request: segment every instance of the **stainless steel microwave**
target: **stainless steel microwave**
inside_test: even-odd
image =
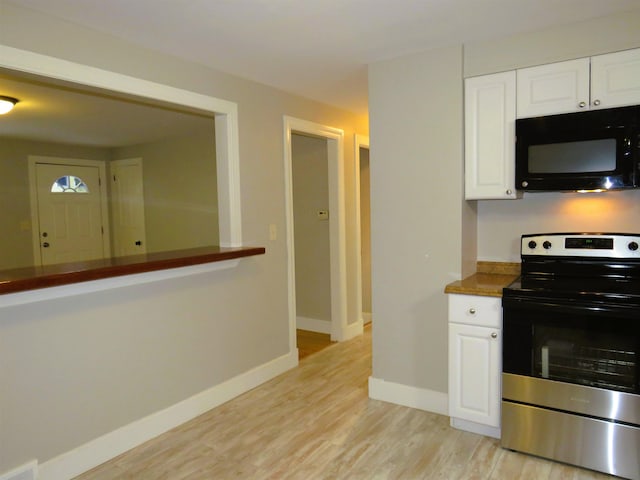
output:
[[[525,191],[599,191],[628,188],[637,188],[640,184],[639,174],[640,150],[640,105],[633,106],[521,119],[516,120],[516,188]]]

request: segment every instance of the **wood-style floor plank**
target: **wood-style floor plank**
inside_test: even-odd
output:
[[[366,327],[364,335],[348,342],[333,344],[301,361],[299,367],[78,477],[82,480],[112,480],[116,479],[161,480],[240,479],[277,480],[344,479],[355,480],[448,479],[508,480],[517,479],[554,480],[604,480],[613,477],[501,449],[497,440],[450,428],[448,417],[374,400],[368,399],[367,384],[371,371],[371,331]]]
[[[322,350],[332,344],[329,334],[322,333],[299,329],[296,330],[297,346],[299,353],[299,360],[301,360],[312,354]]]

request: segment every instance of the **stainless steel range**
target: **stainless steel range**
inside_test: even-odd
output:
[[[503,291],[502,447],[589,468],[622,477],[640,480],[640,234],[553,233],[521,236],[521,277]]]

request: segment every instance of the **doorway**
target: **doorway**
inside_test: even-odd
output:
[[[101,259],[109,256],[110,250],[106,194],[106,190],[102,180],[105,176],[105,167],[104,162],[92,160],[29,156],[29,167],[34,265],[45,265]]]
[[[370,196],[370,163],[369,136],[356,135],[354,143],[355,147],[355,157],[356,211],[356,241],[358,250],[357,257],[357,310],[361,316],[363,324],[367,324],[372,321],[371,276],[371,251]]]
[[[295,132],[291,135],[292,157],[293,221],[294,232],[296,311],[296,329],[326,334],[331,333],[331,292],[329,206],[329,192],[327,141],[323,138]]]
[[[344,131],[335,128],[285,116],[284,121],[284,144],[287,254],[289,321],[289,337],[290,351],[296,351],[296,319],[297,315],[296,300],[295,245],[293,199],[292,146],[292,134],[297,133],[322,139],[326,143],[328,166],[328,184],[329,206],[328,211],[331,315],[330,320],[330,336],[332,341],[342,341],[348,339],[346,287],[346,250],[343,159]]]

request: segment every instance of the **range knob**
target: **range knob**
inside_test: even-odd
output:
[[[548,250],[549,249],[550,249],[552,245],[550,241],[544,241],[543,244],[543,248]]]
[[[632,251],[634,251],[638,250],[638,243],[634,241],[633,241],[628,244],[628,249]]]
[[[535,249],[537,247],[537,243],[534,241],[532,240],[528,242],[528,247],[531,249]]]

